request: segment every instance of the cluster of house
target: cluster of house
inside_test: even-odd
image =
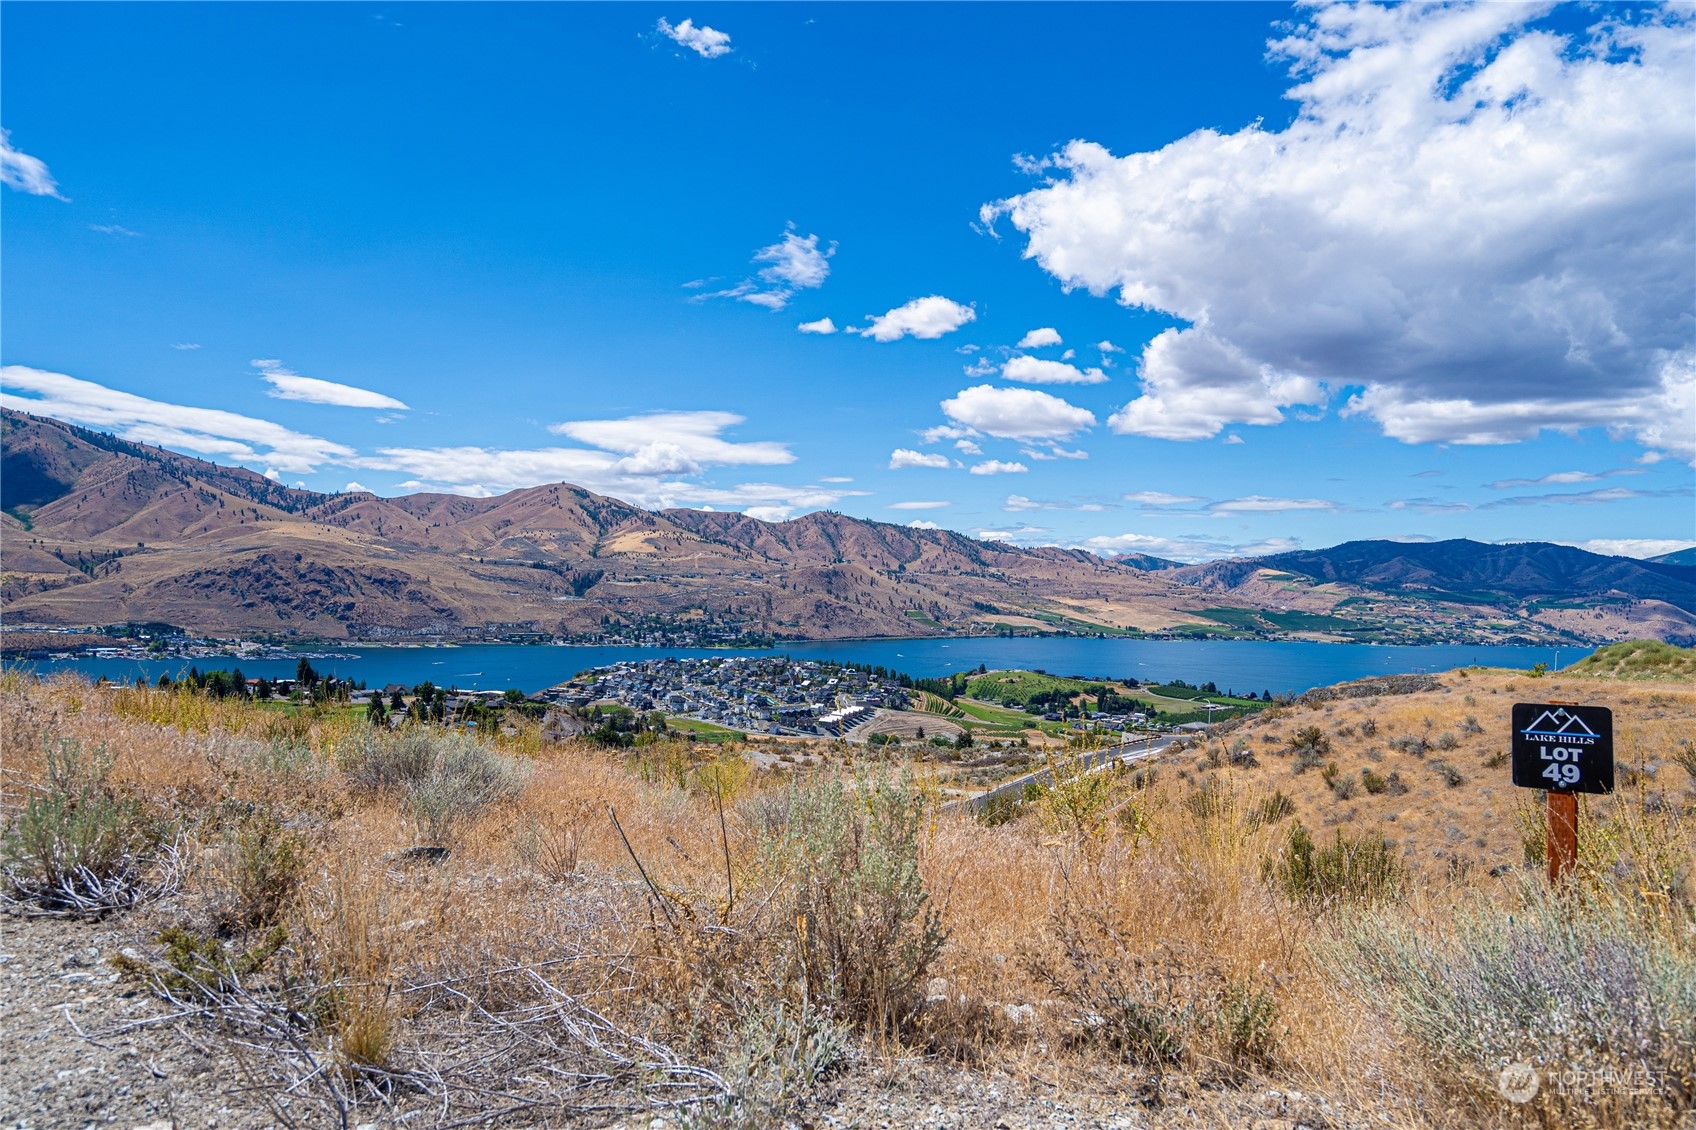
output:
[[[828,662],[793,660],[785,657],[737,656],[717,658],[672,658],[622,663],[597,669],[543,694],[563,706],[610,700],[638,711],[659,711],[744,731],[798,735],[837,735],[880,708],[908,709],[909,693],[892,679]]]
[[[448,692],[444,702],[446,710],[456,712],[471,704],[476,703],[493,706],[507,701],[505,692],[498,690],[481,690],[463,691],[455,689]],[[400,694],[405,702],[410,704],[415,696],[414,688],[398,684],[389,684],[380,689],[357,690],[352,692],[349,701],[354,705],[368,705],[375,696],[381,698],[385,704],[391,703],[395,694]],[[532,701],[550,701],[538,696],[526,696]],[[292,684],[293,680],[279,680],[278,684]]]

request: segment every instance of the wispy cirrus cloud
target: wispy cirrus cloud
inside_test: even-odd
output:
[[[622,456],[611,467],[617,472],[634,475],[663,475],[692,474],[714,465],[782,465],[795,462],[795,457],[786,444],[771,441],[733,442],[723,438],[722,432],[746,421],[743,416],[721,411],[678,411],[652,413],[619,419],[573,421],[551,424],[547,430]]]
[[[1010,494],[1003,503],[1002,510],[1011,513],[1038,511],[1061,511],[1102,512],[1109,508],[1101,503],[1089,502],[1073,502],[1034,499],[1018,494]]]
[[[1476,508],[1481,510],[1542,505],[1600,505],[1639,499],[1691,496],[1691,489],[1639,490],[1621,487],[1609,487],[1584,492],[1570,493],[1555,492],[1532,495],[1509,496],[1481,504]]]
[[[1559,485],[1570,485],[1597,482],[1613,477],[1643,475],[1645,471],[1638,468],[1617,468],[1599,472],[1569,471],[1552,473],[1536,479],[1520,478],[1497,480],[1488,484],[1491,489],[1509,489]]]
[[[1462,502],[1425,497],[1393,500],[1385,503],[1386,508],[1392,510],[1411,510],[1424,513],[1457,513],[1471,511],[1472,505]]]
[[[1122,494],[1123,500],[1150,506],[1165,507],[1189,505],[1209,501],[1202,496],[1182,495],[1159,491],[1144,490]]]
[[[829,259],[834,256],[837,246],[834,242],[821,249],[817,234],[801,236],[792,223],[777,242],[757,250],[751,259],[755,264],[764,264],[755,276],[728,288],[696,295],[689,301],[700,302],[715,298],[728,298],[760,306],[773,311],[782,311],[800,290],[821,288],[830,273]],[[828,317],[818,321],[801,324],[801,333],[834,333],[837,329]],[[685,284],[692,288],[701,284],[696,283]]]
[[[1216,512],[1231,513],[1273,513],[1295,511],[1333,511],[1341,508],[1339,504],[1329,500],[1313,498],[1286,498],[1252,495],[1210,503],[1208,508]]]
[[[408,410],[408,405],[397,399],[383,394],[349,385],[303,376],[285,367],[276,359],[255,359],[250,362],[261,378],[272,386],[266,394],[272,398],[335,406],[378,409]]]
[[[43,161],[19,150],[12,145],[9,129],[0,128],[0,182],[12,189],[32,195],[45,196],[69,202],[59,191],[57,183]]]
[[[1169,537],[1137,533],[1090,537],[1074,544],[1078,547],[1107,556],[1129,553],[1138,553],[1186,563],[1192,563],[1233,558],[1262,556],[1301,549],[1299,540],[1291,538],[1271,538],[1242,543],[1234,543],[1223,539],[1199,537]]]
[[[259,419],[225,411],[180,405],[140,396],[63,374],[17,365],[0,367],[0,402],[16,410],[48,416],[89,427],[108,430],[128,441],[157,445],[222,459],[263,464],[290,474],[312,473],[325,465],[354,465],[359,455],[354,448]]]

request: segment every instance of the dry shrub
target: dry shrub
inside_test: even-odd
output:
[[[217,887],[222,905],[214,912],[214,925],[222,935],[264,928],[276,923],[293,899],[309,861],[310,848],[307,839],[286,825],[277,811],[270,809],[255,810],[226,831],[219,859],[222,875]]]
[[[76,738],[62,738],[48,743],[44,757],[44,778],[38,788],[31,790],[15,822],[0,842],[0,875],[5,879],[5,899],[47,913],[99,914],[132,906],[143,896],[154,850],[161,832],[139,799],[116,791],[111,781],[113,759],[104,745],[87,748]]]
[[[456,826],[487,806],[513,797],[522,790],[527,767],[496,752],[470,736],[456,731],[439,731],[423,725],[411,725],[394,734],[360,730],[337,746],[337,757],[354,791],[370,796],[384,796],[399,801],[415,820],[420,836],[431,845],[449,841]]]
[[[925,821],[923,800],[909,779],[880,775],[861,778],[852,794],[839,780],[789,791],[783,823],[767,845],[770,864],[793,884],[793,904],[801,934],[800,945],[809,997],[838,1009],[853,1026],[881,1037],[894,1035],[910,1022],[922,1003],[922,984],[946,939],[939,912],[931,903],[919,864],[920,838]]]
[[[1394,911],[1338,921],[1334,938],[1320,949],[1325,965],[1360,1005],[1389,1017],[1418,1051],[1413,1061],[1433,1066],[1432,1078],[1472,1119],[1480,1120],[1501,1110],[1496,1076],[1507,1064],[1529,1063],[1548,1079],[1532,1100],[1527,1112],[1547,1126],[1684,1126],[1696,1099],[1696,923],[1687,910],[1669,914],[1663,905],[1575,889],[1556,893],[1529,879],[1517,886],[1517,906],[1502,907],[1477,898],[1460,907],[1449,922],[1420,921]]]
[[[1398,895],[1407,883],[1406,871],[1387,839],[1373,830],[1351,838],[1338,828],[1333,843],[1317,846],[1309,832],[1298,822],[1289,828],[1280,854],[1266,859],[1262,871],[1292,900],[1320,908],[1343,903],[1370,903],[1386,900]]]

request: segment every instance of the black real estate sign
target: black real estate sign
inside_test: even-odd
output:
[[[1512,708],[1512,782],[1515,786],[1569,792],[1610,793],[1614,788],[1612,711],[1604,707],[1559,704],[1517,703]]]

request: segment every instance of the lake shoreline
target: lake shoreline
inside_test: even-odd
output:
[[[1591,647],[1558,647],[1377,644],[1349,647],[1321,641],[1016,638],[988,637],[917,637],[798,642],[770,648],[735,648],[586,645],[487,644],[351,647],[306,653],[319,671],[376,686],[429,682],[468,690],[517,688],[529,693],[561,682],[586,669],[666,657],[722,658],[778,655],[882,667],[916,677],[935,677],[983,667],[996,670],[1039,670],[1088,678],[1204,682],[1259,692],[1300,693],[1318,686],[1378,675],[1426,673],[1474,665],[1526,670],[1540,662],[1555,668],[1591,652]],[[199,670],[241,668],[247,677],[291,677],[301,654],[245,656],[209,650],[195,655],[82,657],[11,662],[43,677],[67,671],[124,683]]]

